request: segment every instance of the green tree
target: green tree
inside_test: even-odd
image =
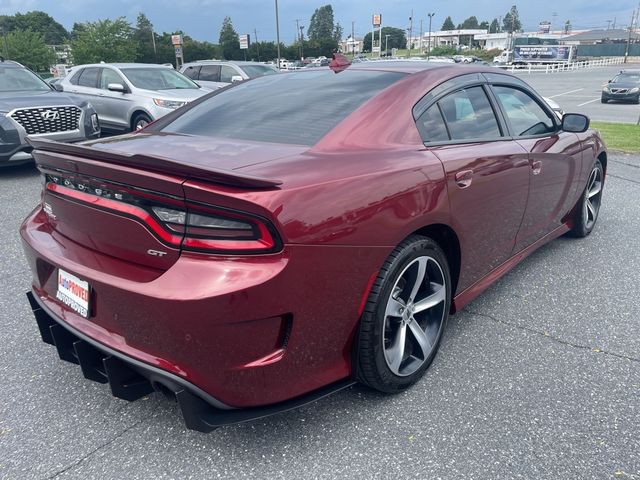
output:
[[[308,36],[311,41],[318,41],[328,39],[335,39],[334,15],[332,5],[325,5],[317,9],[316,9],[311,18],[308,30]]]
[[[72,41],[77,39],[80,34],[86,30],[86,24],[82,23],[75,22],[70,33],[70,38]]]
[[[475,16],[471,16],[463,21],[462,23],[458,25],[458,29],[478,29],[479,27],[479,23],[476,17]]]
[[[447,16],[441,28],[441,30],[446,31],[455,29],[455,26],[450,16]]]
[[[73,58],[76,64],[96,63],[101,61],[108,62],[133,62],[136,58],[136,44],[133,38],[134,30],[123,16],[115,20],[103,20],[85,23],[83,28],[77,32],[77,38],[71,42]]]
[[[510,10],[503,18],[503,30],[511,33],[519,31],[523,28],[519,18],[519,14],[516,5],[513,5]]]
[[[47,71],[56,62],[56,56],[53,50],[47,46],[41,33],[28,30],[16,30],[7,34],[5,38],[6,44],[6,51],[7,57],[20,63],[35,71]]]
[[[487,21],[482,21],[479,25],[479,29],[487,30],[488,32],[490,25],[491,24]]]
[[[382,27],[381,34],[382,43],[381,45],[382,49],[387,48],[385,35],[389,35],[388,42],[388,48],[390,49],[394,48],[403,49],[407,48],[407,38],[403,29],[391,27]],[[371,41],[372,35],[370,31],[365,36],[363,40],[363,49],[371,52]],[[376,40],[378,36],[376,32]]]
[[[30,30],[34,32],[40,33],[43,37],[45,44],[50,45],[59,45],[65,43],[69,38],[69,34],[63,26],[46,13],[41,11],[32,11],[24,14],[16,13],[14,17],[14,30]]]
[[[344,30],[340,23],[338,21],[335,26],[333,36],[333,40],[337,43],[339,43],[342,39],[342,35],[343,37]]]
[[[235,31],[230,17],[225,17],[221,29],[219,39],[219,43],[222,50],[222,55],[224,59],[231,60],[238,60],[244,57],[244,53],[240,51],[239,37],[236,31]]]
[[[220,47],[209,42],[193,40],[189,35],[183,36],[184,46],[184,58],[185,62],[189,62],[199,60],[220,58],[222,55],[222,51]]]
[[[144,13],[140,12],[137,17],[136,26],[133,35],[133,39],[137,47],[136,56],[136,61],[143,63],[155,63],[156,61],[155,35],[152,23]]]
[[[489,33],[499,33],[500,31],[500,25],[497,18],[494,18],[489,27]]]

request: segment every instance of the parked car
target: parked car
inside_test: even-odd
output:
[[[102,127],[107,130],[119,132],[134,131],[143,128],[153,121],[211,91],[210,89],[202,88],[191,80],[173,69],[160,65],[127,63],[119,64],[103,64],[84,65],[73,67],[68,76],[57,84],[66,92],[72,93],[91,102],[98,113]]]
[[[603,87],[601,97],[601,103],[607,103],[612,100],[630,102],[640,104],[640,70],[621,70],[618,74]]]
[[[180,70],[183,74],[195,81],[200,85],[208,88],[215,89],[226,86],[232,83],[267,75],[278,73],[278,70],[274,66],[257,62],[223,61],[206,60],[206,61],[191,62],[182,66]]]
[[[57,92],[37,75],[17,62],[0,60],[0,167],[33,161],[31,154],[32,147],[25,141],[28,135],[50,138],[60,141],[72,142],[99,137],[100,127],[96,112],[88,101],[73,99],[67,95]]]
[[[491,68],[420,62],[381,61],[335,66],[255,79],[204,97],[148,126],[143,132],[77,146],[37,140],[34,155],[45,176],[41,204],[25,219],[20,231],[33,280],[29,298],[44,341],[55,345],[61,358],[79,364],[85,377],[109,384],[113,394],[132,401],[156,389],[176,397],[189,428],[203,431],[293,408],[359,381],[382,392],[399,392],[419,380],[434,358],[449,314],[459,310],[540,246],[565,233],[584,238],[595,228],[601,202],[607,162],[605,146],[584,115],[566,113],[561,121],[538,94],[520,78]],[[299,98],[315,108],[297,108]]]

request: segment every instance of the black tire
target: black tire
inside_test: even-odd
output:
[[[152,122],[151,118],[147,114],[143,113],[137,113],[133,118],[131,124],[131,131],[136,131],[143,128],[147,125]]]
[[[447,320],[451,299],[451,283],[448,263],[444,253],[437,243],[427,237],[412,235],[395,248],[386,260],[373,285],[360,321],[360,328],[356,344],[358,380],[372,388],[385,393],[394,393],[404,390],[419,380],[431,363],[437,352]],[[391,316],[387,312],[395,306],[404,306],[396,311]],[[400,358],[399,362],[389,360],[392,350],[395,361]],[[417,326],[422,332],[421,341]],[[420,281],[420,271],[425,272]],[[430,345],[428,350],[420,345]],[[414,273],[413,286],[410,279]],[[400,336],[401,329],[406,333]],[[397,364],[396,371],[391,369]],[[434,302],[433,306],[424,306]],[[403,315],[394,315],[400,311]]]
[[[574,210],[573,225],[568,235],[578,238],[582,238],[588,236],[592,231],[595,226],[599,214],[604,184],[604,171],[600,160],[597,160],[592,168],[588,178],[587,183],[578,203]]]

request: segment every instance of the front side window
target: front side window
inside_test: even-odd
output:
[[[478,86],[458,91],[447,96],[438,102],[447,124],[451,140],[463,140],[497,138],[501,136],[499,125],[490,103],[482,87]]]
[[[125,85],[123,80],[115,71],[105,68],[104,68],[101,75],[100,88],[107,90],[109,84],[118,84]]]
[[[135,68],[126,68],[120,69],[123,73],[134,86],[138,88],[150,90],[190,89],[199,89],[198,85],[184,75],[169,68],[151,68],[137,67]]]
[[[545,111],[531,96],[521,90],[515,88],[504,86],[494,86],[493,89],[510,123],[515,136],[527,136],[551,133],[556,130],[555,124],[550,114]]]
[[[83,69],[78,80],[78,85],[86,87],[95,88],[97,87],[99,73],[99,69],[91,67]]]
[[[226,65],[222,65],[221,68],[220,78],[220,82],[231,83],[232,81],[232,77],[235,76],[239,76],[239,73],[232,67]]]

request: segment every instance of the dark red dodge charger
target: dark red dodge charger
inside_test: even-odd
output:
[[[43,198],[21,227],[22,242],[33,274],[33,286],[28,295],[44,341],[55,345],[61,359],[79,364],[85,378],[109,384],[114,395],[131,401],[157,390],[176,397],[189,428],[204,431],[295,407],[359,381],[382,392],[398,392],[419,380],[435,356],[448,315],[454,313],[539,246],[565,233],[584,238],[593,229],[599,210],[607,162],[604,144],[583,115],[567,114],[561,121],[538,94],[519,78],[490,68],[419,62],[382,61],[263,77],[212,93],[167,116],[138,133],[75,145],[33,139],[34,157],[43,176]]]

